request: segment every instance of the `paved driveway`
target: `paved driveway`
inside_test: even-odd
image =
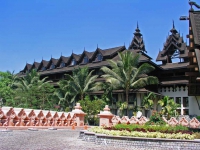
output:
[[[0,129],[0,150],[120,150],[125,148],[114,147],[112,146],[99,145],[95,145],[94,143],[82,141],[82,139],[78,139],[79,134],[79,130],[63,129],[54,130],[42,129],[37,130],[39,131],[19,130],[13,130],[13,132],[2,132]]]

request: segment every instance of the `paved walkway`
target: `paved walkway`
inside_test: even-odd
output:
[[[42,129],[37,130],[39,131],[19,130],[13,130],[13,132],[2,132],[0,129],[0,150],[119,150],[123,149],[124,150],[124,148],[110,146],[100,145],[95,145],[94,143],[82,141],[82,139],[78,139],[79,134],[79,130],[63,129],[54,130]],[[127,149],[128,150],[131,148]]]

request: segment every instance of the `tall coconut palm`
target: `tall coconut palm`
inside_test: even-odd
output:
[[[24,98],[25,99],[25,103],[22,102],[20,105],[25,105],[25,107],[32,103],[33,98],[36,99],[36,98],[39,99],[43,96],[40,95],[44,95],[46,91],[44,90],[49,86],[48,84],[52,81],[46,81],[47,77],[44,78],[40,80],[40,75],[35,71],[37,70],[31,70],[31,72],[27,73],[26,76],[23,77],[18,79],[13,85],[16,87],[16,90],[18,93],[16,97],[16,99],[20,99]],[[45,100],[43,98],[43,106]],[[21,93],[21,95],[18,94]]]
[[[56,104],[60,106],[61,105],[63,105],[61,106],[65,108],[70,105],[69,98],[70,100],[70,90],[69,85],[67,80],[60,80],[58,83],[59,88],[55,90],[54,94],[53,94],[55,99],[57,99],[58,103]]]
[[[93,86],[94,86],[95,80],[98,76],[99,75],[92,75],[93,71],[89,71],[87,67],[82,67],[84,68],[78,68],[73,71],[72,75],[65,74],[68,80],[68,84],[66,86],[68,85],[70,93],[70,95],[73,95],[71,102],[72,102],[77,98],[75,97],[80,96],[80,100],[83,100],[86,93],[87,94],[91,91]]]
[[[119,60],[117,61],[109,60],[111,68],[111,69],[105,66],[100,69],[106,74],[101,76],[106,79],[106,82],[108,82],[112,84],[115,89],[123,89],[125,93],[126,97],[126,103],[128,104],[129,97],[129,93],[130,89],[136,90],[141,88],[147,85],[154,84],[158,84],[158,80],[157,77],[151,76],[147,76],[148,73],[154,70],[154,67],[147,63],[145,63],[140,66],[139,67],[140,60],[139,62],[140,54],[136,53],[133,53],[129,51],[125,51],[127,52],[117,54],[119,55]],[[128,108],[127,110],[127,115],[128,113]]]

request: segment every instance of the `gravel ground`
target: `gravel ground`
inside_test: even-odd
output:
[[[95,145],[94,143],[90,142],[83,141],[82,139],[78,139],[79,135],[79,130],[62,129],[54,130],[42,129],[37,130],[39,131],[19,130],[14,130],[11,132],[2,132],[0,129],[0,150],[123,150],[127,149],[126,148],[100,145]],[[130,148],[127,148],[128,149],[126,150],[130,150]]]

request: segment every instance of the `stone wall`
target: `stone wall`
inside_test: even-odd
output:
[[[195,150],[199,150],[200,145],[200,141],[198,140],[185,140],[169,139],[149,138],[130,137],[120,136],[111,136],[100,134],[96,134],[92,132],[89,132],[85,130],[82,130],[81,129],[79,138],[83,139],[85,141],[89,142],[93,142],[96,144],[101,145],[105,145],[105,147],[108,145],[115,147],[119,147],[128,148],[132,149],[137,148],[139,149],[146,148],[154,150],[163,150],[168,149],[166,150],[173,149],[177,149],[186,150],[190,149]]]

